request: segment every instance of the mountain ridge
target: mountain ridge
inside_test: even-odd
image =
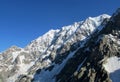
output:
[[[24,48],[19,48],[14,46],[10,48],[10,51],[9,48],[6,54],[6,51],[1,54],[0,59],[0,64],[1,68],[0,69],[3,75],[0,75],[1,78],[3,82],[5,81],[10,82],[19,82],[30,81],[34,78],[34,75],[36,75],[35,77],[39,77],[39,73],[38,75],[35,74],[36,72],[40,73],[40,70],[42,70],[41,74],[42,73],[45,73],[46,75],[45,70],[52,68],[50,69],[56,69],[56,72],[60,67],[61,65],[61,71],[68,59],[72,57],[73,54],[74,56],[74,52],[80,45],[84,45],[84,39],[88,39],[86,38],[91,35],[94,30],[101,30],[104,25],[103,23],[106,18],[108,19],[111,17],[108,15],[104,14],[97,17],[91,18],[93,17],[90,17],[84,21],[79,22],[72,25],[66,26],[61,28],[61,30],[51,30],[42,36],[34,40]],[[38,80],[45,82],[46,82],[44,78],[40,79],[36,79],[34,80]],[[57,72],[56,73],[53,71],[55,73],[50,76],[54,76]],[[71,52],[72,56],[68,54]],[[103,26],[101,25],[102,23],[103,25]],[[69,50],[73,49],[70,51]],[[106,20],[105,22],[107,22]],[[60,66],[58,66],[59,64]]]
[[[93,32],[92,36],[88,39],[83,47],[78,50],[72,58],[68,61],[66,65],[62,70],[57,76],[57,81],[55,82],[97,82],[119,82],[119,75],[117,74],[120,74],[119,69],[120,69],[119,67],[120,65],[117,63],[120,63],[118,59],[119,59],[119,55],[120,55],[119,51],[120,35],[120,22],[119,24],[120,13],[118,12],[115,12],[119,14],[115,15],[117,14],[113,14],[112,19],[111,17],[107,24],[103,27],[103,29],[98,32],[97,30],[94,34]],[[109,63],[110,62],[114,62],[115,60],[117,64],[115,64],[115,66]],[[73,68],[69,67],[70,65],[75,68]],[[109,60],[109,62],[105,62],[107,61],[105,60]],[[84,63],[81,66],[81,63],[82,62]],[[83,61],[85,60],[84,59],[87,61],[83,62]],[[112,73],[110,72],[112,69]],[[116,10],[118,11],[120,9]],[[116,59],[116,60],[113,59],[117,58]],[[117,71],[117,72],[115,71],[116,69]],[[79,66],[80,63],[80,68]],[[87,60],[86,58],[87,56]],[[73,62],[75,63],[72,63]],[[116,72],[113,72],[114,71]]]

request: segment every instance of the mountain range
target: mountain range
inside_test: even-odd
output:
[[[52,30],[54,29],[52,29],[43,35],[34,40],[29,43],[26,47],[22,48],[15,46],[13,46],[6,50],[1,53],[0,54],[0,82],[119,82],[120,80],[120,27],[120,9],[116,9],[118,10],[111,16],[107,15],[108,14],[103,14],[96,17],[89,17],[85,20],[84,21],[76,22],[74,24],[67,26],[65,26],[60,29]]]

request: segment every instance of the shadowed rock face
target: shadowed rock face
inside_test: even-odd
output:
[[[115,14],[113,14],[113,15],[109,21],[105,26],[100,32],[97,32],[97,31],[92,34],[90,38],[86,41],[85,46],[84,46],[78,50],[72,58],[67,61],[67,63],[62,70],[56,77],[56,81],[59,82],[112,82],[112,81],[109,74],[107,72],[103,66],[103,63],[105,63],[107,58],[114,56],[115,56],[119,57],[120,55],[120,36],[120,10],[119,8]],[[114,80],[113,82],[115,82]]]

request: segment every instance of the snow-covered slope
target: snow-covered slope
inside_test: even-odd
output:
[[[110,79],[111,78],[113,82],[119,82],[120,80],[120,57],[115,57],[117,56],[109,58],[105,64],[104,65],[105,69],[107,70],[110,75]]]
[[[70,46],[73,45],[73,44],[78,42],[79,44],[83,43],[80,41],[82,41],[91,34],[92,34],[93,31],[98,29],[98,30],[104,26],[104,24],[102,27],[101,23],[102,25],[105,18],[108,18],[111,17],[105,14],[103,15],[101,15],[97,17],[91,18],[93,17],[90,17],[84,21],[79,22],[74,24],[75,25],[71,25],[63,27],[62,28],[62,29],[57,32],[54,37],[52,41],[55,42],[50,44],[49,44],[47,48],[47,50],[45,49],[46,52],[44,52],[43,51],[44,56],[45,56],[46,53],[47,52],[48,56],[47,54],[46,57],[47,60],[47,58],[50,59],[49,56],[50,55],[51,57],[51,53],[48,52],[53,52],[52,55],[53,58],[51,59],[56,60],[56,57],[55,59],[56,55],[60,55],[61,54],[66,53],[66,51],[70,50]],[[61,59],[61,57],[58,57],[59,59],[57,59],[57,61],[60,59],[63,61],[62,63],[58,64],[58,62],[57,65],[55,60],[55,64],[51,62],[50,64],[49,62],[50,66],[49,65],[45,67],[47,67],[54,66],[53,71],[49,72],[49,71],[42,70],[42,72],[40,74],[36,75],[35,74],[35,81],[39,80],[41,82],[45,82],[49,80],[50,82],[50,78],[54,78],[52,76],[56,75],[59,72],[57,71],[58,72],[53,72],[57,69],[59,69],[60,72],[60,69],[63,69],[60,67],[65,67],[60,65],[66,64],[64,62],[65,61],[67,60],[67,57],[64,61],[63,59]],[[44,77],[49,73],[51,77]],[[41,66],[36,66],[40,68],[38,69],[39,68],[35,68],[39,70],[43,69],[39,67]],[[57,51],[58,49],[62,49],[58,52]],[[42,77],[40,78],[36,78],[37,77]],[[51,82],[54,80],[55,79],[51,80]],[[45,58],[45,57],[41,57],[41,58]],[[29,47],[29,46],[30,45],[26,46]],[[70,55],[69,52],[68,55]],[[37,45],[39,45],[38,43]],[[54,54],[54,58],[53,56]]]
[[[41,36],[35,40],[34,40],[28,45],[26,46],[28,47],[24,48],[30,51],[40,51],[40,53],[42,53],[46,52],[46,50],[55,48],[56,49],[60,48],[60,47],[68,42],[72,44],[80,40],[83,40],[84,39],[89,35],[97,28],[100,28],[98,29],[102,28],[101,23],[103,23],[104,19],[109,18],[110,18],[110,16],[106,14],[102,14],[104,15],[101,15],[97,17],[90,17],[84,21],[74,23],[73,25],[66,26],[62,27],[62,29],[55,30],[51,30],[42,36]]]
[[[15,82],[15,80],[19,82],[20,81],[24,82],[24,81],[28,79],[29,80],[33,78],[34,78],[35,81],[46,82],[48,82],[44,80],[49,80],[49,82],[52,82],[53,79],[46,77],[46,74],[51,74],[48,76],[55,76],[60,70],[58,72],[58,69],[62,69],[66,63],[67,60],[72,57],[73,53],[75,53],[76,49],[78,49],[83,43],[83,41],[95,31],[100,31],[111,16],[104,14],[97,17],[90,17],[84,21],[74,23],[73,25],[65,26],[60,29],[55,30],[51,30],[42,36],[41,36],[34,40],[24,48],[12,47],[5,51],[0,55],[0,79],[4,82]],[[50,68],[55,70],[49,71],[46,69],[50,69]],[[40,77],[45,77],[41,79],[35,77]],[[38,74],[35,73],[38,72]]]

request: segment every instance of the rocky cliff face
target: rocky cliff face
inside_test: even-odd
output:
[[[111,82],[110,73],[106,66],[107,66],[107,59],[114,56],[120,57],[120,24],[119,20],[120,20],[119,8],[116,13],[111,17],[105,14],[101,15],[97,17],[90,17],[84,21],[78,22],[68,26],[62,27],[62,29],[55,30],[51,30],[42,36],[33,41],[24,48],[21,48],[14,46],[3,52],[0,56],[0,80],[3,82],[32,82],[30,81],[37,82],[88,82]]]
[[[99,31],[95,31],[88,39],[84,45],[78,50],[77,51],[73,57],[69,59],[64,67],[61,72],[57,75],[56,80],[58,82],[113,82],[119,82],[120,80],[118,76],[116,75],[120,74],[120,73],[113,73],[117,70],[120,70],[120,63],[117,59],[117,58],[119,59],[120,55],[120,20],[120,9],[118,9],[116,13],[113,14],[113,15],[108,22],[103,28],[103,29]],[[113,57],[117,57],[116,58],[117,64],[112,65],[109,62],[115,62],[114,61],[116,60],[112,60],[108,61],[106,60],[111,58]],[[109,63],[110,65],[105,65],[108,63]],[[115,75],[111,75],[111,71],[113,74]],[[112,69],[114,67],[116,68]],[[112,67],[110,68],[108,67]]]

